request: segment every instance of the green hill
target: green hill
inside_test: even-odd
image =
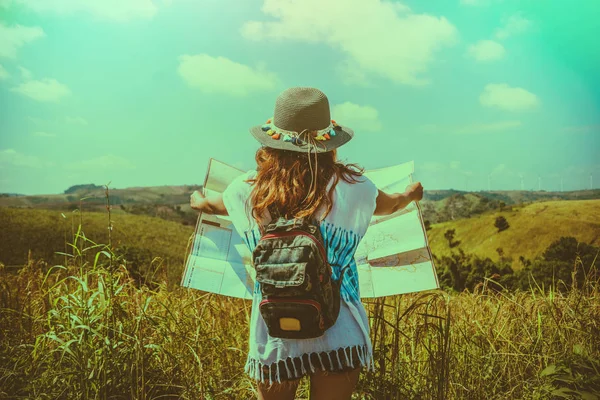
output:
[[[0,207],[0,262],[6,265],[18,265],[26,263],[30,250],[32,259],[43,259],[50,263],[64,263],[64,256],[55,254],[56,251],[71,253],[71,249],[65,242],[71,242],[80,222],[78,213],[63,213],[58,211],[31,209],[23,209]],[[182,270],[187,244],[194,230],[192,226],[185,226],[180,223],[168,221],[158,218],[139,215],[131,215],[117,212],[112,214],[112,247],[124,255],[134,268],[146,269],[154,257],[162,257],[165,266],[169,271],[169,279],[181,279]],[[98,243],[108,244],[108,214],[104,212],[82,212],[81,217],[82,229],[86,237]],[[147,272],[140,269],[141,274]]]
[[[563,236],[573,236],[579,241],[598,246],[600,242],[600,200],[584,200],[580,201],[559,201],[535,203],[503,212],[494,211],[464,219],[434,224],[428,234],[433,253],[439,256],[450,254],[450,248],[444,234],[448,229],[455,229],[455,240],[461,241],[459,247],[466,252],[498,260],[497,248],[502,248],[505,255],[513,258],[513,269],[520,269],[519,256],[532,259],[539,255],[554,241]],[[30,250],[34,259],[42,258],[52,263],[63,263],[64,257],[55,254],[56,251],[71,252],[65,243],[70,240],[79,223],[79,214],[75,212],[63,213],[59,211],[10,208],[0,207],[0,262],[9,265],[25,264]],[[130,215],[116,208],[112,216],[113,228],[112,235],[113,247],[120,250],[133,264],[146,265],[155,257],[162,257],[174,280],[180,279],[188,241],[193,232],[193,227],[179,223],[142,215]],[[87,237],[99,243],[108,243],[108,216],[106,212],[82,212],[82,228]],[[505,231],[498,233],[494,225],[495,220],[498,215],[505,216],[511,227]]]
[[[532,259],[539,255],[554,241],[563,236],[574,236],[578,241],[598,246],[600,242],[600,200],[582,200],[578,201],[555,201],[535,203],[517,208],[504,212],[491,212],[465,219],[434,224],[428,234],[432,252],[438,256],[449,255],[451,250],[444,234],[449,229],[455,229],[454,241],[461,241],[459,246],[467,253],[471,253],[484,257],[489,257],[493,260],[498,260],[499,256],[496,249],[502,248],[505,255],[513,258],[513,269],[520,269],[519,256]],[[503,215],[511,226],[507,230],[499,232],[494,225],[496,217]]]
[[[424,218],[432,224],[466,218],[491,211],[505,209],[517,205],[540,201],[600,199],[600,190],[588,190],[564,192],[529,191],[489,191],[469,192],[453,190],[433,190],[425,192],[421,202]],[[186,225],[195,225],[197,213],[189,207],[189,195],[195,190],[202,189],[197,185],[186,185],[182,186],[169,186],[135,187],[110,190],[110,203],[121,211],[130,214],[158,217],[166,220],[180,222]],[[81,208],[85,211],[104,211],[106,202],[104,187],[92,184],[83,184],[70,187],[62,194],[37,195],[31,196],[0,194],[0,207],[12,207],[70,211]]]

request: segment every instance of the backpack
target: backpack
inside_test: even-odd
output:
[[[260,284],[262,299],[259,305],[260,312],[266,324],[270,336],[280,338],[303,339],[319,337],[336,322],[340,307],[340,288],[345,268],[336,282],[332,278],[332,269],[328,262],[327,255],[318,223],[304,218],[289,220],[280,216],[276,210],[269,207],[273,220],[263,228],[262,235],[253,253],[253,264],[256,271],[256,279]]]

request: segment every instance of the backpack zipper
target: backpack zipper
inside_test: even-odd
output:
[[[327,258],[324,246],[318,241],[316,237],[309,233],[302,231],[298,232],[298,231],[294,232],[273,233],[263,236],[262,239],[270,239],[282,237],[287,236],[294,236],[303,235],[308,237],[312,239],[316,244],[319,249],[322,256],[324,262],[328,263],[328,258]]]
[[[259,303],[259,307],[260,307],[264,304],[273,303],[277,303],[277,302],[281,303],[285,302],[286,303],[292,302],[293,303],[299,303],[311,305],[315,308],[316,308],[319,313],[321,313],[321,307],[319,303],[315,301],[311,300],[303,300],[301,299],[295,300],[291,298],[286,299],[284,298],[272,298],[274,299],[269,299],[263,300]]]

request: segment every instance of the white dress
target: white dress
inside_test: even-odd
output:
[[[258,308],[261,298],[260,286],[257,282],[254,289],[250,326],[249,349],[245,370],[253,379],[263,382],[268,381],[272,382],[299,378],[318,369],[334,372],[359,367],[374,369],[368,321],[365,309],[360,299],[357,269],[354,254],[359,243],[366,231],[376,206],[377,188],[368,178],[363,176],[358,183],[351,184],[340,179],[334,191],[332,210],[322,223],[320,227],[328,254],[328,260],[332,267],[333,279],[338,279],[341,269],[346,266],[350,266],[344,275],[341,287],[341,303],[339,316],[335,324],[320,337],[312,339],[291,339],[275,338],[268,335],[267,328]],[[256,171],[251,171],[239,177],[227,187],[223,194],[224,204],[236,229],[252,252],[260,239],[259,227],[251,217],[250,195],[252,188],[251,184],[245,181],[256,176]]]

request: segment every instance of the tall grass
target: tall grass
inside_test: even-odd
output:
[[[250,399],[256,396],[253,382],[243,373],[247,349],[250,302],[179,287],[167,289],[168,272],[158,258],[152,266],[158,286],[153,289],[134,281],[121,259],[112,253],[110,246],[93,243],[79,228],[64,255],[68,263],[53,266],[41,261],[30,260],[16,275],[0,267],[0,397],[38,399]],[[366,303],[370,320],[376,370],[362,375],[355,398],[360,399],[549,399],[555,396],[594,399],[600,391],[600,308],[598,281],[588,280],[585,284],[565,292],[541,289],[533,282],[530,291],[500,292],[488,288],[487,282],[473,291],[453,295],[435,291],[376,299]],[[305,381],[298,392],[298,398],[307,398],[307,386]]]

